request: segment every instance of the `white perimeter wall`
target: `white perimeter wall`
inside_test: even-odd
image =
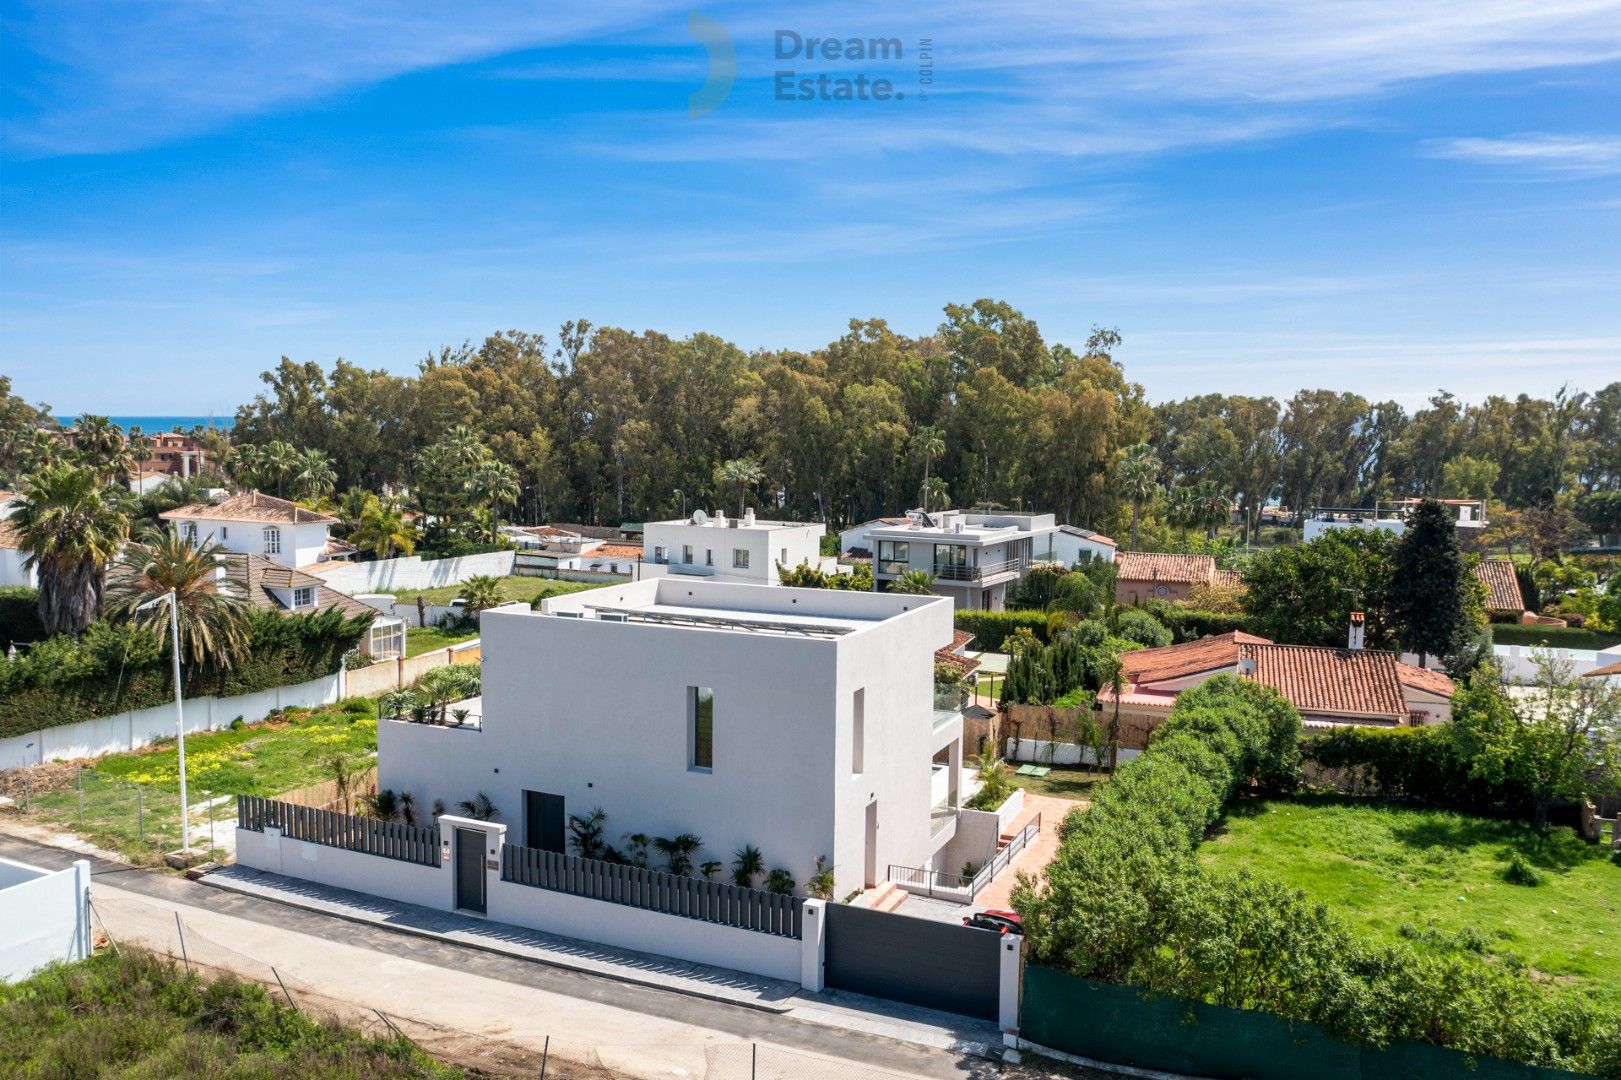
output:
[[[1545,649],[1532,646],[1510,645],[1494,645],[1493,650],[1496,660],[1502,668],[1504,681],[1531,683],[1538,678],[1537,655],[1545,654],[1569,665],[1573,676],[1579,677],[1594,669],[1621,661],[1621,646],[1601,651],[1562,649]]]
[[[1006,760],[1064,766],[1095,765],[1094,756],[1091,750],[1083,750],[1072,742],[1059,742],[1053,745],[1052,756],[1049,760],[1046,741],[1027,738],[1015,739],[1011,737],[1006,739],[1005,754]],[[1141,751],[1123,748],[1116,751],[1117,762],[1122,764],[1134,759]]]
[[[437,868],[285,838],[274,828],[261,833],[237,829],[237,863],[292,877],[441,910],[454,910],[454,841],[456,826],[480,830],[493,866],[486,864],[487,915],[490,921],[797,982],[801,982],[804,946],[817,943],[797,940],[501,881],[499,858],[507,827],[501,824],[445,816],[439,819],[447,855]]]
[[[24,569],[26,554],[18,549],[0,548],[0,586],[37,586],[37,573],[33,568]]]
[[[417,556],[367,562],[332,561],[315,566],[300,567],[305,571],[320,576],[333,589],[348,594],[430,588],[461,583],[471,577],[480,575],[507,576],[513,572],[516,554],[513,550],[478,554],[449,559],[427,560]]]
[[[68,868],[53,872],[0,857],[0,981],[18,981],[53,961],[71,961],[87,957],[92,949],[88,907],[90,876],[89,862],[81,860]]]
[[[126,752],[176,734],[173,701],[162,705],[45,729],[0,740],[0,769],[50,761],[95,757],[114,752]],[[311,707],[336,702],[342,695],[342,673],[304,683],[228,698],[199,697],[182,702],[186,733],[215,730],[228,725],[240,714],[246,723],[261,722],[274,710],[291,706]]]

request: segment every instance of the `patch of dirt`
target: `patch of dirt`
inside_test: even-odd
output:
[[[87,760],[49,763],[21,767],[0,771],[0,795],[20,801],[27,795],[36,796],[59,790],[72,788],[75,783],[78,767],[89,764]]]

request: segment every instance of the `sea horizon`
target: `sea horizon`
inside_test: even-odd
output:
[[[178,430],[185,432],[197,426],[229,429],[234,423],[234,417],[226,417],[199,415],[156,415],[152,416],[108,416],[109,420],[127,432],[132,428],[139,427],[142,433],[148,435]],[[73,426],[81,414],[71,416],[59,415],[54,418],[65,426]]]

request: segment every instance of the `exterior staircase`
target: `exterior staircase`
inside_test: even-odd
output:
[[[879,911],[893,912],[905,902],[909,894],[894,882],[886,881],[865,891],[856,899],[855,904]]]

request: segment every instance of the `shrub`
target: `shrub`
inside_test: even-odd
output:
[[[1171,631],[1149,612],[1137,609],[1127,609],[1119,612],[1115,634],[1121,638],[1149,648],[1162,647],[1173,643],[1174,637]]]
[[[1342,773],[1335,785],[1353,794],[1410,799],[1476,813],[1528,815],[1532,801],[1529,791],[1509,783],[1495,783],[1472,774],[1471,763],[1456,746],[1454,726],[1441,725],[1417,728],[1344,727],[1304,740],[1301,747],[1305,760]]]
[[[1322,905],[1310,904],[1302,893],[1247,873],[1220,876],[1202,868],[1194,850],[1240,787],[1286,786],[1291,780],[1299,742],[1299,715],[1270,689],[1225,674],[1183,693],[1145,752],[1094,795],[1091,810],[1069,816],[1061,828],[1060,848],[1039,883],[1025,879],[1014,894],[1032,960],[1073,973],[1236,1008],[1263,1010],[1291,1019],[1317,1022],[1347,1041],[1380,1044],[1396,1039],[1422,1039],[1469,1053],[1621,1078],[1621,1014],[1540,987],[1524,974],[1466,955],[1438,956],[1403,946],[1372,947],[1357,941]]]
[[[1212,612],[1161,600],[1151,600],[1142,605],[1142,609],[1152,614],[1171,630],[1177,642],[1193,641],[1203,637],[1221,635],[1245,629],[1245,617],[1240,613]]]
[[[38,590],[25,586],[0,586],[0,652],[4,652],[13,643],[21,644],[36,642],[45,637],[44,629],[38,615]]]
[[[1048,638],[1048,617],[1044,611],[999,611],[958,610],[954,618],[956,628],[974,635],[977,648],[983,651],[1002,651],[1004,639],[1018,627],[1025,627],[1044,643]]]
[[[1503,874],[1504,880],[1511,884],[1533,887],[1540,885],[1543,879],[1541,873],[1519,852],[1513,852]]]

